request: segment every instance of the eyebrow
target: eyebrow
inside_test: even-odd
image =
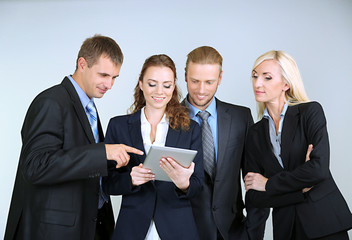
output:
[[[215,81],[218,79],[207,79],[204,81]],[[191,80],[201,81],[198,79],[190,77]]]
[[[110,74],[103,72],[99,72],[97,73],[103,76],[112,76]],[[112,77],[115,78],[119,77],[119,75],[118,75],[114,76]]]
[[[168,80],[166,81],[161,82],[163,83],[171,83],[174,81]],[[159,82],[157,80],[151,79],[147,79],[147,81]]]

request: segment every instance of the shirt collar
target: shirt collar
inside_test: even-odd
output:
[[[141,124],[150,124],[147,119],[145,113],[145,108],[144,106],[141,110]],[[168,124],[169,122],[167,116],[166,118],[166,114],[165,112],[161,120],[158,124]]]
[[[288,104],[286,102],[280,115],[281,120],[283,117],[284,117],[288,108]],[[265,108],[263,115],[263,117],[269,119],[267,118],[271,118],[271,117],[268,112],[267,108]]]
[[[69,76],[67,76],[69,80],[70,80],[74,87],[80,99],[82,106],[85,108],[87,105],[92,99],[93,102],[93,98],[91,99],[90,99],[77,83],[72,77],[70,74]]]
[[[189,114],[191,119],[195,117],[197,113],[201,111],[201,110],[189,103],[188,98],[188,94],[185,100],[186,105],[189,109],[190,110]],[[211,114],[209,115],[215,117],[217,116],[216,105],[216,101],[214,96],[210,104],[210,105],[204,110],[207,111]]]

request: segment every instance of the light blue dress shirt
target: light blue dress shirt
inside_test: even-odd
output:
[[[274,121],[273,120],[269,114],[267,109],[266,107],[263,114],[263,118],[264,118],[268,119],[269,125],[269,133],[273,152],[282,168],[284,168],[283,163],[281,157],[281,135],[283,124],[284,119],[286,111],[287,111],[288,105],[286,102],[285,104],[282,111],[280,115],[280,119],[278,131],[278,134],[276,134],[276,130]]]
[[[210,114],[209,119],[208,117],[208,122],[212,132],[214,142],[215,154],[216,161],[217,161],[218,151],[218,135],[217,118],[216,101],[214,96],[210,104],[210,105],[204,110],[209,112]],[[202,124],[202,120],[201,118],[197,116],[197,113],[201,111],[201,110],[197,108],[188,102],[188,101],[187,97],[185,100],[186,106],[190,109],[190,113],[189,114],[191,119],[195,121],[201,126]]]
[[[72,77],[70,74],[69,76],[67,76],[69,80],[70,80],[74,87],[80,99],[82,105],[86,113],[88,119],[90,118],[89,113],[86,109],[86,107],[91,100],[86,94]],[[102,177],[100,177],[100,193],[103,198],[106,201],[104,202],[108,202],[109,199],[108,199],[107,195],[103,192],[102,187]],[[93,100],[95,98],[92,98],[92,102]]]
[[[86,111],[86,106],[87,106],[90,100],[90,99],[86,94],[76,82],[72,77],[70,74],[69,76],[67,76],[73,85],[80,99],[82,105],[86,113],[88,120],[90,116],[87,110]],[[93,101],[93,98],[92,99]]]

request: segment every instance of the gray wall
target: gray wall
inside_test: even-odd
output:
[[[102,99],[96,101],[105,130],[110,117],[125,114],[132,101],[133,89],[143,62],[148,56],[158,53],[166,53],[175,60],[178,70],[178,83],[184,95],[187,94],[183,71],[187,53],[196,47],[203,45],[212,45],[224,56],[224,71],[222,83],[217,93],[217,97],[225,101],[248,106],[252,109],[252,115],[256,117],[255,103],[250,80],[250,70],[255,59],[261,54],[272,49],[282,49],[291,54],[298,63],[309,97],[320,102],[323,106],[328,120],[331,148],[331,170],[348,204],[352,208],[352,193],[350,185],[352,181],[350,153],[352,129],[349,124],[352,120],[349,104],[350,92],[352,88],[351,74],[352,64],[352,0],[328,0],[264,1],[260,0],[238,1],[153,1],[10,1],[0,1],[0,53],[1,109],[0,130],[1,134],[0,169],[1,180],[0,187],[0,236],[3,236],[21,145],[20,130],[27,108],[34,97],[44,89],[60,82],[65,75],[72,74],[75,68],[76,55],[83,40],[97,33],[110,36],[119,43],[125,55],[125,60],[120,75],[113,89]],[[271,223],[269,220],[265,239],[272,239]],[[119,208],[119,197],[113,197],[116,213]]]

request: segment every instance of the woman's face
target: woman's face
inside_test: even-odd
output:
[[[172,96],[173,92],[175,88],[175,80],[173,71],[167,67],[152,66],[147,68],[143,77],[142,81],[139,82],[139,88],[143,91],[144,97],[146,101],[146,108],[155,109],[162,109],[165,111],[167,103],[169,102]]]
[[[280,65],[276,61],[272,60],[265,60],[255,68],[252,72],[252,79],[253,89],[255,96],[257,102],[261,102],[266,104],[269,103],[276,103],[285,100],[285,92],[289,89],[289,85],[284,82],[282,78],[281,69]]]

